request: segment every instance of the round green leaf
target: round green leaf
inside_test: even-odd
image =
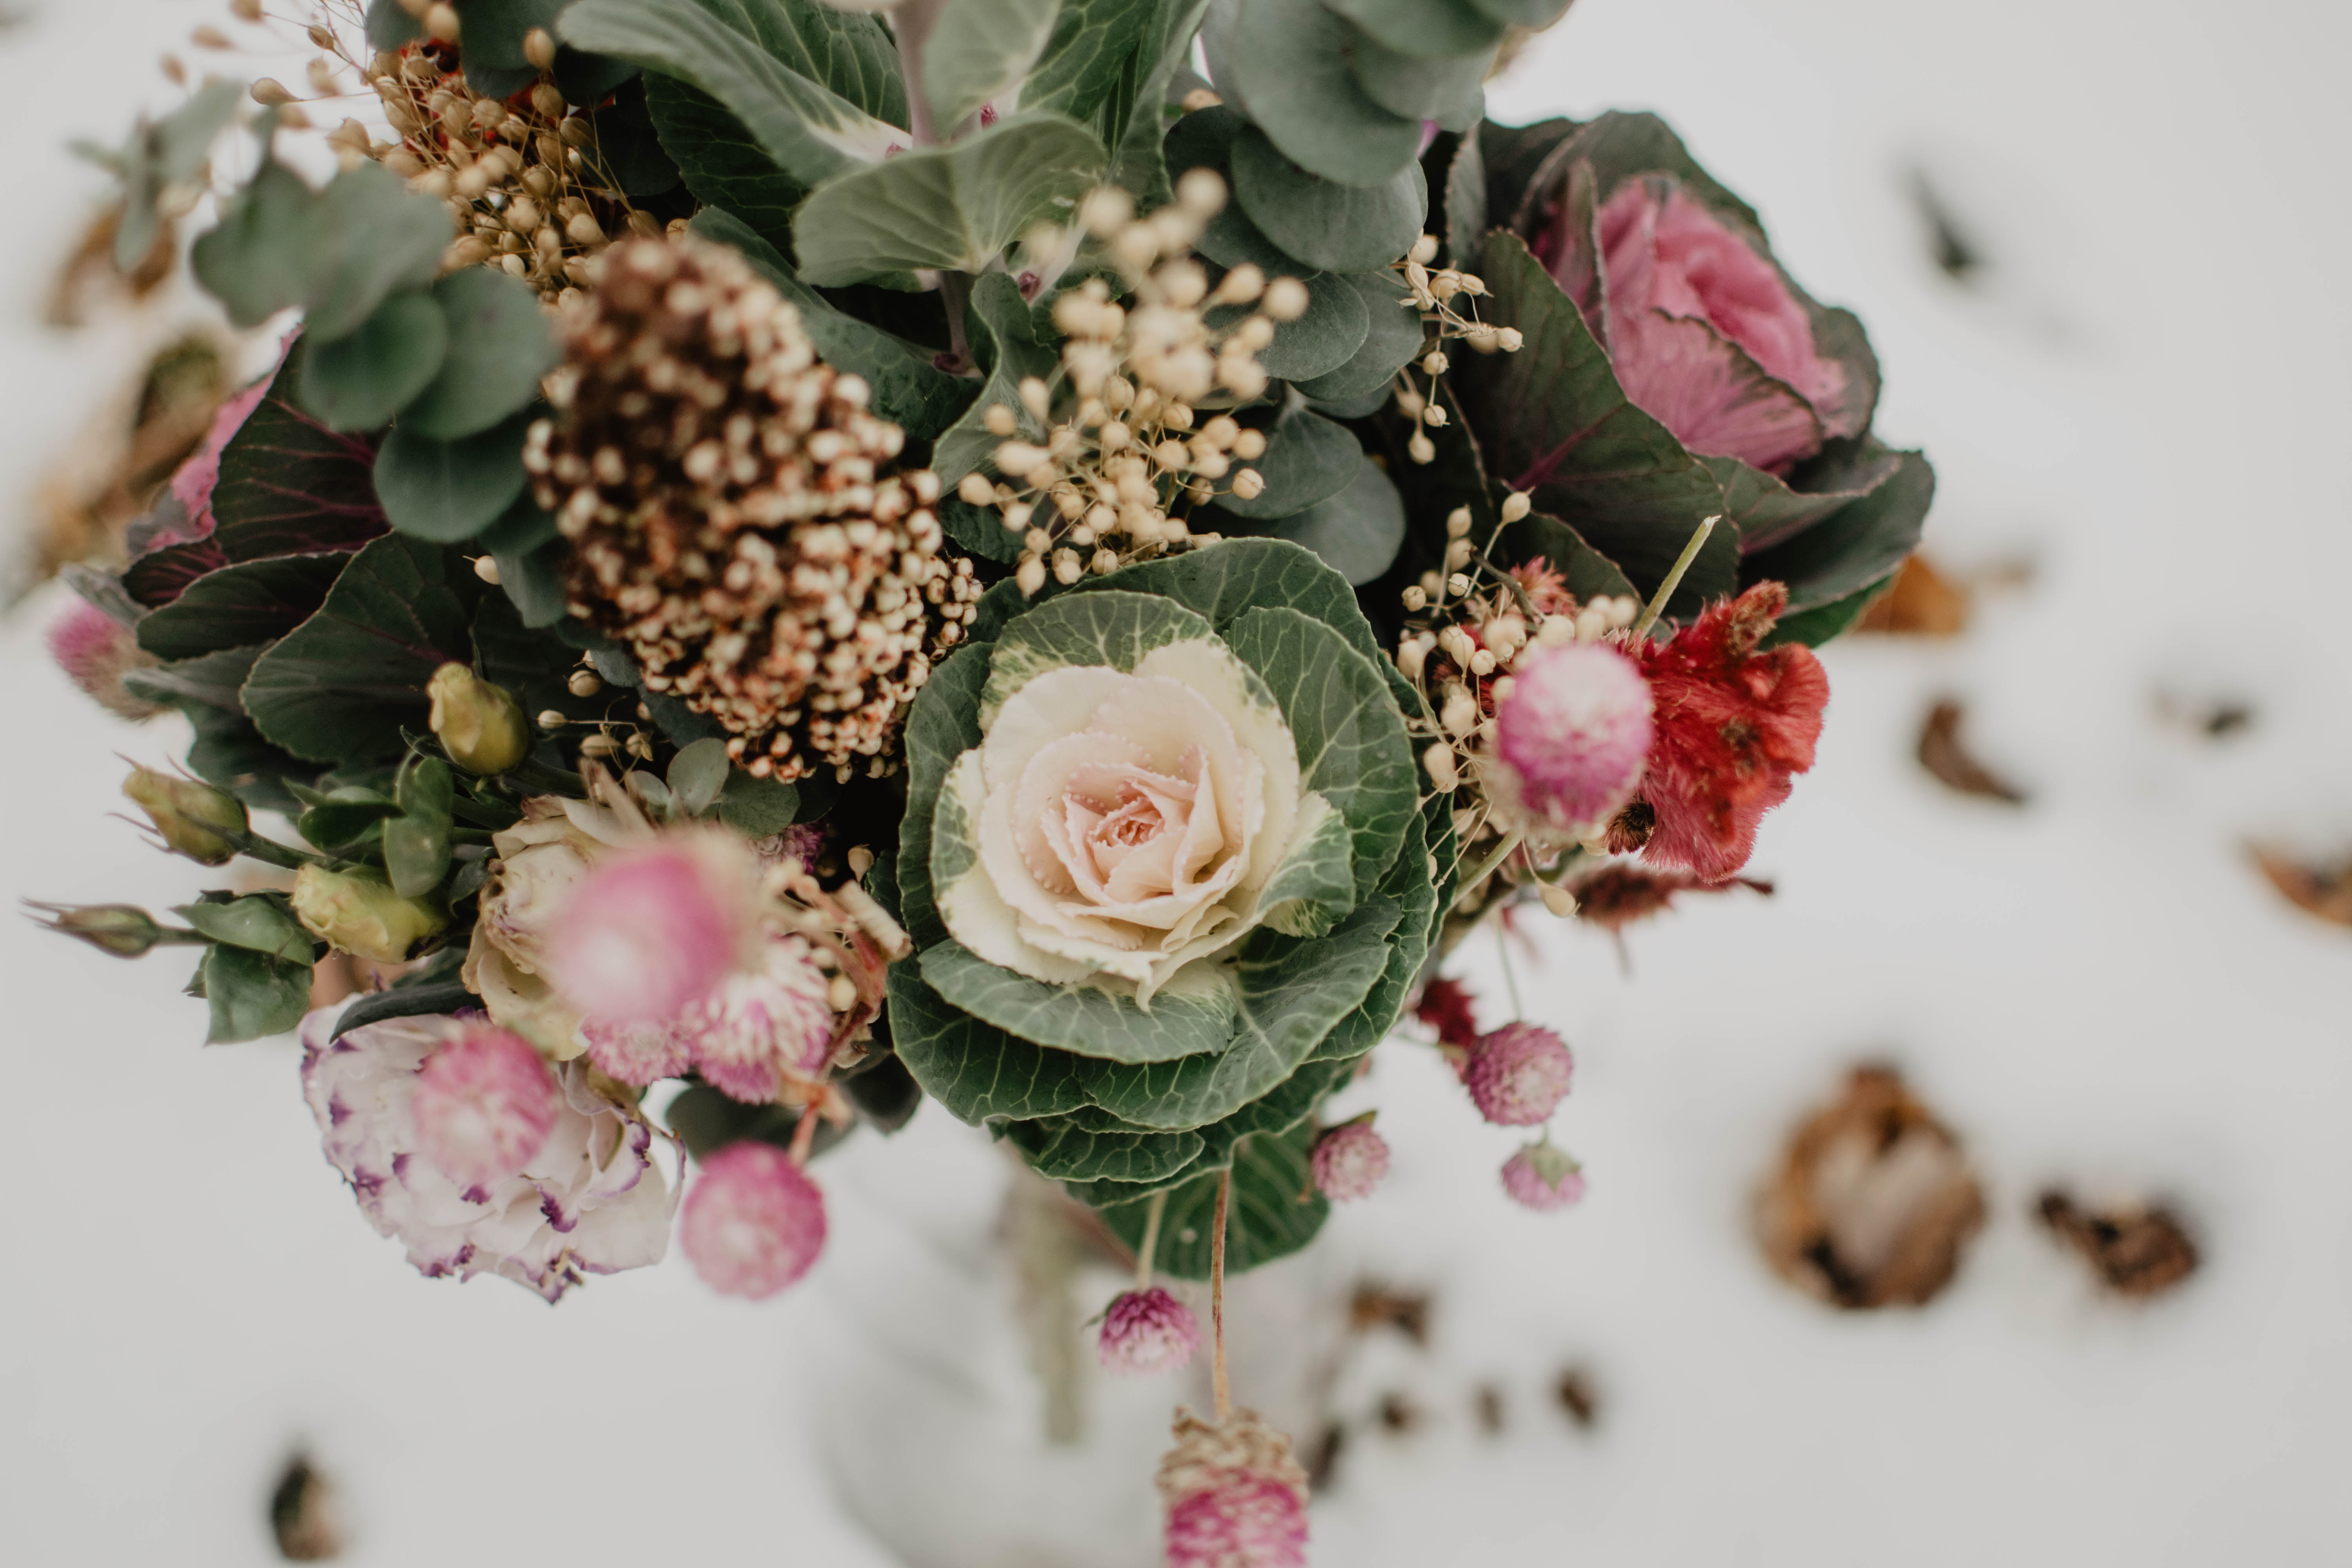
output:
[[[1521,26],[1538,31],[1549,26],[1565,12],[1571,0],[1468,0],[1475,8],[1495,22]]]
[[[1230,153],[1236,202],[1260,231],[1280,248],[1323,271],[1353,272],[1383,268],[1400,259],[1419,237],[1429,202],[1425,178],[1417,161],[1411,162],[1383,184],[1370,186],[1346,185],[1312,174],[1284,156],[1257,127],[1251,127],[1235,138]]]
[[[1418,356],[1425,342],[1423,322],[1396,274],[1383,271],[1345,274],[1346,281],[1358,292],[1368,310],[1368,332],[1363,343],[1346,363],[1323,374],[1293,383],[1303,395],[1349,416],[1360,416],[1355,409],[1367,413],[1386,401],[1388,388],[1397,372]]]
[[[449,324],[431,295],[411,292],[385,300],[356,331],[339,340],[310,342],[302,363],[299,395],[302,406],[338,431],[373,429],[385,424],[433,380],[444,364],[450,343]]]
[[[1356,437],[1341,426],[1300,408],[1284,416],[1267,434],[1268,445],[1264,456],[1250,465],[1265,482],[1262,493],[1247,500],[1231,493],[1219,497],[1219,508],[1242,519],[1270,520],[1300,512],[1348,488],[1364,459]]]
[[[1496,57],[1489,47],[1457,56],[1424,58],[1389,48],[1368,35],[1358,39],[1350,59],[1356,79],[1368,96],[1390,112],[1438,122],[1444,130],[1465,131],[1477,120],[1483,102],[1482,85]]]
[[[1416,160],[1420,148],[1420,121],[1392,114],[1365,94],[1349,67],[1349,49],[1359,35],[1352,26],[1315,0],[1241,0],[1231,68],[1253,118],[1281,150],[1301,166],[1329,180],[1366,186],[1382,184]]]
[[[1272,342],[1257,354],[1258,363],[1274,377],[1286,381],[1318,377],[1348,363],[1367,341],[1370,328],[1370,311],[1359,291],[1342,275],[1314,273],[1301,278],[1310,294],[1307,311],[1297,321],[1277,323]],[[1248,308],[1236,306],[1210,312],[1211,325],[1221,328],[1246,313]]]
[[[1391,565],[1403,540],[1405,515],[1402,496],[1380,468],[1360,453],[1351,483],[1338,493],[1298,512],[1272,521],[1255,531],[1295,542],[1309,549],[1356,587],[1376,580]]]
[[[527,410],[484,432],[455,441],[439,441],[402,426],[393,429],[378,453],[373,472],[375,489],[388,521],[400,531],[439,543],[469,540],[506,511],[526,488],[521,452],[532,413]]]
[[[533,401],[541,378],[562,356],[548,318],[529,286],[498,269],[470,266],[448,274],[435,285],[432,295],[448,326],[447,352],[436,374],[400,412],[403,430],[438,441],[453,441],[485,431]]]
[[[1494,48],[1502,39],[1505,28],[1468,0],[1324,0],[1330,9],[1350,21],[1382,46],[1411,56],[1437,58]]]

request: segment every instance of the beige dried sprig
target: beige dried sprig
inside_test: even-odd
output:
[[[1271,380],[1256,357],[1282,322],[1301,318],[1309,305],[1306,286],[1295,278],[1266,279],[1255,266],[1234,267],[1213,286],[1190,249],[1226,200],[1224,182],[1213,170],[1194,169],[1178,182],[1175,200],[1146,216],[1136,216],[1132,197],[1114,185],[1098,188],[1085,203],[1080,216],[1128,287],[1124,305],[1101,277],[1063,293],[1054,305],[1054,322],[1066,337],[1054,378],[1026,378],[1017,389],[1021,408],[994,403],[982,415],[990,434],[1004,437],[992,455],[998,479],[978,471],[964,476],[957,492],[969,505],[995,510],[1003,527],[1024,541],[1015,576],[1024,595],[1040,591],[1049,572],[1062,584],[1214,537],[1193,534],[1185,515],[1222,492],[1248,498],[1263,491],[1264,478],[1245,465],[1264,455],[1266,437],[1222,412],[1200,418],[1207,406],[1244,405],[1263,395]]]
[[[1524,343],[1518,329],[1495,326],[1478,319],[1474,300],[1488,292],[1481,278],[1454,266],[1430,270],[1440,243],[1436,236],[1425,233],[1392,269],[1401,276],[1408,291],[1398,302],[1419,310],[1426,336],[1423,352],[1397,374],[1394,396],[1398,411],[1416,426],[1407,444],[1408,455],[1416,465],[1433,462],[1436,447],[1426,431],[1444,426],[1448,414],[1436,395],[1437,384],[1452,368],[1445,344],[1459,342],[1479,353],[1517,353]],[[1426,390],[1414,384],[1416,369],[1427,381]]]

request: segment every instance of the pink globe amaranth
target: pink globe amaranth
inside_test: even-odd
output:
[[[1164,1289],[1154,1287],[1120,1293],[1106,1310],[1098,1340],[1098,1357],[1105,1369],[1120,1373],[1152,1374],[1178,1370],[1187,1365],[1201,1342],[1200,1327],[1193,1312]]]
[[[1737,458],[1776,473],[1819,451],[1826,437],[1859,435],[1867,414],[1867,399],[1852,395],[1846,366],[1816,348],[1811,315],[1766,254],[1668,175],[1650,174],[1624,182],[1599,210],[1596,224],[1606,310],[1595,297],[1580,301],[1606,345],[1620,385],[1631,401],[1660,421],[1692,451]],[[1551,246],[1555,276],[1566,280],[1588,265],[1591,237],[1566,231]],[[1573,228],[1574,204],[1565,204],[1562,226]]]
[[[1634,661],[1614,647],[1593,642],[1536,648],[1516,662],[1509,696],[1496,709],[1495,755],[1510,772],[1509,805],[1518,813],[1559,835],[1581,838],[1598,831],[1626,804],[1640,782],[1654,737],[1653,695]]]
[[[1500,1175],[1507,1193],[1519,1204],[1542,1212],[1575,1205],[1584,1194],[1585,1182],[1579,1164],[1562,1151],[1549,1143],[1527,1144],[1504,1163]]]
[[[163,710],[132,695],[122,685],[125,673],[157,662],[139,647],[133,630],[94,605],[79,600],[47,627],[47,643],[53,660],[79,690],[121,718],[139,720],[154,716]]]
[[[520,1173],[545,1145],[556,1121],[558,1097],[556,1082],[536,1050],[518,1035],[483,1021],[465,1024],[457,1037],[435,1049],[420,1067],[411,1108],[421,1152],[443,1173],[466,1190],[486,1187]]]
[[[1556,1032],[1540,1026],[1518,1021],[1483,1036],[1471,1050],[1463,1068],[1464,1081],[1475,1106],[1488,1121],[1503,1125],[1537,1125],[1547,1120],[1570,1090],[1573,1067],[1572,1054]]]
[[[587,1057],[594,1067],[615,1080],[639,1089],[663,1079],[682,1076],[691,1066],[690,1046],[674,1020],[641,1020],[619,1024],[589,1018],[581,1025],[581,1034],[587,1043]]]
[[[1391,1155],[1386,1141],[1367,1122],[1353,1121],[1327,1130],[1315,1142],[1309,1166],[1316,1186],[1328,1197],[1340,1202],[1369,1197],[1388,1172]]]
[[[725,1146],[708,1158],[684,1203],[679,1224],[679,1245],[705,1283],[720,1293],[761,1300],[782,1291],[803,1276],[821,1252],[828,1228],[822,1192],[782,1150],[763,1142],[745,1141]]]
[[[616,1025],[669,1018],[716,985],[736,963],[752,938],[757,914],[747,873],[723,861],[723,847],[680,838],[616,854],[598,864],[570,894],[555,923],[546,963],[556,988],[582,1015]]]
[[[1213,1486],[1195,1491],[1177,1503],[1168,1514],[1165,1541],[1168,1568],[1303,1568],[1308,1534],[1306,1507],[1296,1489],[1281,1481],[1245,1470],[1232,1470]]]
[[[757,968],[734,970],[677,1015],[677,1028],[702,1078],[731,1098],[756,1105],[776,1100],[783,1079],[812,1080],[821,1073],[831,1055],[835,1018],[828,999],[829,980],[814,963],[807,942],[795,935],[768,940]]]

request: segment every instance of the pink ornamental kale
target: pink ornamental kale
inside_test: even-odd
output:
[[[425,1118],[445,1159],[455,1150],[489,1151],[530,1140],[513,1134],[537,1113],[503,1106],[503,1094],[484,1094],[481,1083],[505,1081],[511,1066],[482,1074],[476,1063],[425,1081],[421,1073],[436,1052],[486,1026],[478,1021],[433,1016],[389,1019],[333,1037],[338,1008],[311,1012],[301,1026],[303,1089],[322,1133],[325,1152],[379,1233],[403,1241],[412,1265],[429,1277],[499,1275],[528,1286],[552,1302],[586,1276],[649,1266],[663,1257],[676,1198],[649,1153],[654,1133],[647,1123],[592,1092],[584,1063],[567,1063],[552,1070],[557,1097],[545,1134],[511,1175],[470,1182],[436,1165],[418,1121],[421,1088]],[[495,1100],[502,1108],[480,1123],[488,1136],[463,1135],[452,1122]]]

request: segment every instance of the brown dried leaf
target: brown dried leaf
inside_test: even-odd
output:
[[[1494,1383],[1483,1383],[1474,1392],[1474,1408],[1478,1426],[1483,1432],[1492,1435],[1501,1433],[1507,1426],[1507,1409],[1504,1391]]]
[[[1854,1068],[1843,1097],[1800,1125],[1759,1205],[1759,1241],[1774,1270],[1811,1295],[1846,1310],[1921,1305],[1941,1292],[1956,1272],[1963,1247],[1982,1224],[1985,1209],[1980,1190],[1956,1138],[1887,1068]]]
[[[1987,769],[1968,752],[1958,734],[1965,710],[1959,702],[1949,698],[1938,700],[1930,710],[1923,727],[1917,747],[1918,760],[1940,782],[1957,792],[2021,805],[2027,798],[2022,792]]]
[[[2104,1286],[2128,1298],[2147,1299],[2172,1289],[2196,1269],[2200,1259],[2194,1242],[2180,1221],[2163,1205],[2126,1205],[2096,1211],[2079,1207],[2063,1189],[2045,1192],[2037,1203],[2038,1216],[2051,1230],[2091,1264]]]
[[[1590,1428],[1596,1425],[1600,1407],[1598,1394],[1589,1372],[1582,1367],[1572,1367],[1561,1373],[1555,1385],[1555,1394],[1563,1409],[1578,1427]]]
[[[138,264],[126,274],[116,267],[112,251],[123,210],[119,203],[98,214],[85,229],[75,248],[55,276],[46,310],[47,325],[76,329],[87,325],[103,306],[123,300],[138,301],[152,292],[170,274],[177,254],[176,230],[169,219],[160,223],[154,243]]]
[[[2329,922],[2352,927],[2352,858],[2332,865],[2312,866],[2257,845],[2249,849],[2257,865],[2281,894],[2302,910]]]
[[[1358,1285],[1350,1304],[1349,1325],[1352,1331],[1364,1332],[1385,1325],[1400,1331],[1417,1346],[1427,1347],[1431,1298],[1427,1292],[1393,1289],[1370,1281]]]
[[[303,1456],[299,1454],[290,1459],[272,1492],[268,1508],[269,1521],[279,1552],[289,1562],[331,1561],[341,1553],[344,1544],[334,1488]]]
[[[1923,556],[1916,554],[1906,560],[1891,590],[1877,600],[1855,624],[1854,631],[1885,635],[1951,637],[1966,630],[1972,609],[1970,590],[1964,584],[1937,572]]]

